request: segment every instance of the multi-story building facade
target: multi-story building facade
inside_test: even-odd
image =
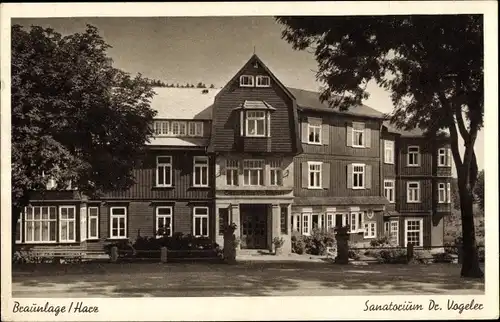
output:
[[[402,131],[390,125],[379,111],[363,105],[340,111],[321,102],[318,93],[284,86],[255,54],[222,89],[195,89],[159,88],[150,106],[159,112],[153,124],[155,137],[146,143],[148,148],[141,167],[134,169],[136,184],[126,190],[108,193],[97,200],[89,200],[74,191],[49,191],[42,195],[35,195],[18,223],[17,240],[21,247],[73,247],[100,252],[105,244],[121,239],[134,239],[137,235],[153,236],[162,231],[170,235],[176,232],[208,237],[222,245],[224,227],[233,221],[237,226],[236,234],[241,239],[241,248],[272,249],[275,236],[285,239],[284,251],[291,251],[291,234],[311,234],[313,230],[349,225],[353,242],[365,242],[386,234],[401,246],[410,242],[420,246],[441,245],[444,233],[443,219],[450,211],[451,158],[447,137],[425,137],[421,131]]]

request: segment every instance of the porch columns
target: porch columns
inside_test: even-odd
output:
[[[80,214],[77,218],[79,217],[80,229],[80,242],[85,242],[87,238],[87,206],[88,198],[85,196],[83,196],[80,205]]]
[[[271,230],[271,249],[274,250],[273,239],[276,237],[280,237],[281,233],[280,228],[281,223],[280,218],[280,205],[278,204],[273,204],[272,206],[271,221],[272,225]]]
[[[236,238],[241,238],[240,216],[240,213],[239,204],[231,204],[230,207],[230,219],[231,217],[229,224],[234,223],[236,224],[236,229],[234,232]],[[240,247],[241,246],[238,246],[238,250]]]

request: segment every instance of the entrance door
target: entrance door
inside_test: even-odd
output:
[[[266,248],[267,222],[267,212],[268,210],[267,205],[240,205],[241,219],[241,247],[249,249],[262,249]]]

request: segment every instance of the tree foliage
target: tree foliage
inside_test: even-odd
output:
[[[52,29],[33,26],[28,30],[15,24],[12,28],[12,196],[13,208],[25,206],[31,191],[44,191],[48,176],[55,180],[58,188],[65,188],[69,181],[82,192],[90,195],[106,191],[126,188],[135,182],[131,171],[140,161],[141,153],[146,141],[153,134],[150,125],[155,113],[149,106],[154,93],[151,88],[151,81],[139,75],[134,77],[112,66],[112,61],[107,55],[108,44],[100,37],[96,28],[89,25],[84,32],[63,36]]]
[[[346,109],[361,102],[369,96],[366,87],[369,81],[373,81],[390,92],[394,108],[391,121],[400,127],[408,129],[419,127],[434,135],[443,129],[449,132],[454,163],[457,169],[462,218],[465,257],[462,276],[483,276],[478,266],[475,248],[474,225],[472,213],[473,192],[478,170],[474,147],[478,132],[483,126],[484,107],[483,60],[483,15],[403,15],[397,16],[365,16],[277,17],[277,21],[285,27],[281,36],[297,50],[311,50],[318,63],[317,79],[325,85],[321,98],[337,108]],[[465,150],[463,158],[458,151],[458,135],[464,140]]]

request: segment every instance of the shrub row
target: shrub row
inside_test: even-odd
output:
[[[120,257],[125,258],[139,257],[144,258],[159,258],[161,248],[164,247],[173,252],[168,257],[179,257],[183,258],[202,257],[219,257],[222,251],[217,243],[206,237],[196,237],[192,235],[184,235],[181,233],[174,233],[173,236],[164,236],[159,238],[138,236],[133,243],[129,240],[121,240],[117,242],[106,245],[105,250],[107,254],[111,254],[111,248],[116,246]]]
[[[299,254],[325,255],[327,247],[335,247],[335,237],[333,232],[324,232],[313,228],[311,235],[307,236],[302,235],[294,234],[291,239],[292,243],[292,252]]]

